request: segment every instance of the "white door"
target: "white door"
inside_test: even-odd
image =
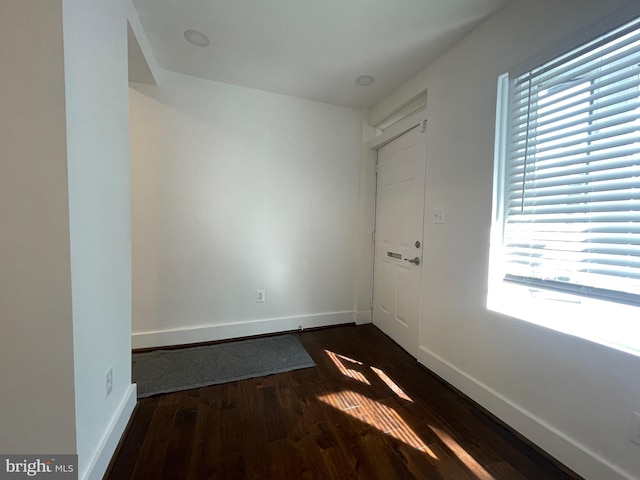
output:
[[[373,323],[412,355],[416,357],[418,345],[421,283],[426,151],[426,133],[418,126],[378,149],[378,157],[374,281]]]

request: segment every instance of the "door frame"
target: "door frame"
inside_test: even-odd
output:
[[[386,129],[380,134],[374,137],[369,143],[369,147],[377,152],[378,149],[406,133],[415,127],[422,124],[424,129],[424,122],[428,122],[427,109],[424,108],[401,120]]]
[[[377,174],[378,152],[380,148],[405,134],[416,127],[421,126],[421,131],[427,134],[427,128],[428,120],[427,109],[426,107],[400,120],[386,129],[380,134],[374,137],[369,143],[369,148],[376,151],[375,167],[376,169],[375,184],[374,205],[374,228],[373,232],[374,244],[374,248],[372,262],[371,307],[371,321],[373,321],[373,313],[375,281],[375,249],[377,245],[377,218],[378,196],[378,178]],[[425,176],[423,180],[425,186],[423,202],[422,249],[422,260],[425,256],[424,251],[426,247],[426,207],[425,203],[426,195],[426,186],[428,138],[425,140],[426,148],[424,153],[425,157]],[[420,347],[421,321],[422,303],[420,294],[418,305],[418,340],[416,348],[418,351]],[[421,287],[424,282],[424,261],[421,270],[421,277],[420,279]],[[415,357],[418,352],[407,352]]]

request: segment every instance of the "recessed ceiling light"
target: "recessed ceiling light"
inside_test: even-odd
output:
[[[359,76],[355,81],[356,84],[360,86],[368,86],[374,83],[375,79],[373,76],[367,75],[362,75],[364,76]]]
[[[208,37],[203,33],[197,30],[189,29],[184,32],[184,36],[187,41],[192,44],[196,46],[203,47],[210,45],[210,41]]]

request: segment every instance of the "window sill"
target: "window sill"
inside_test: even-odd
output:
[[[490,285],[487,306],[490,310],[560,332],[571,335],[640,357],[640,308],[632,306],[542,290],[534,290],[529,287],[498,281]]]

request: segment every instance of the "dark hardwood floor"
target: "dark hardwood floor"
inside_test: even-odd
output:
[[[579,477],[563,470],[494,421],[470,401],[416,363],[414,359],[372,325],[337,327],[296,333],[318,367],[143,399],[139,402],[127,432],[105,478],[110,480],[239,479],[379,479],[383,480],[404,479],[574,479]]]

